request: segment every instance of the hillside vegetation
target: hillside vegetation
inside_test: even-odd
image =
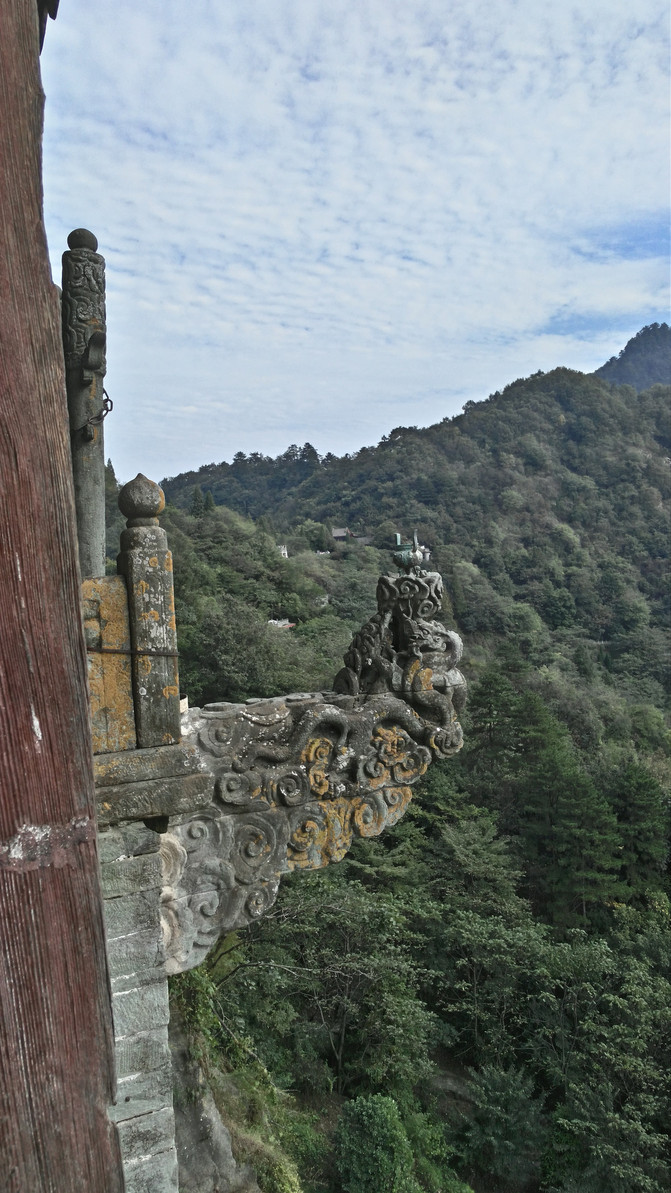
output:
[[[388,569],[391,534],[417,531],[447,583],[445,618],[463,635],[470,695],[462,754],[430,772],[404,821],[378,841],[358,842],[343,864],[285,882],[275,909],[252,929],[221,941],[207,967],[176,980],[172,992],[203,1060],[240,1156],[252,1160],[264,1193],[660,1193],[671,1185],[667,1162],[671,947],[668,878],[670,735],[668,727],[668,518],[671,489],[670,388],[657,385],[643,391],[561,369],[529,377],[429,429],[398,428],[374,447],[340,459],[293,447],[276,461],[253,455],[163,483],[171,502],[164,519],[173,548],[183,689],[193,702],[329,687],[351,634],[374,611],[376,575]],[[334,542],[334,525],[371,541]],[[267,624],[270,618],[294,622],[290,630]]]
[[[671,330],[666,323],[659,324],[655,323],[644,328],[628,342],[617,357],[613,357],[596,371],[596,375],[611,383],[633,385],[638,391],[659,383],[668,385],[671,381]]]

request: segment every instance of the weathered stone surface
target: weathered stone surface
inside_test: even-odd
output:
[[[253,1169],[247,1164],[237,1164],[232,1152],[230,1133],[222,1121],[210,1089],[200,1069],[193,1061],[179,1020],[172,1020],[170,1027],[170,1043],[173,1067],[175,1110],[175,1125],[179,1170],[179,1193],[260,1193]]]
[[[94,770],[96,787],[101,789],[165,778],[182,777],[194,774],[208,773],[196,748],[180,744],[104,754],[94,758]]]
[[[117,1079],[121,1079],[142,1072],[148,1072],[165,1066],[170,1060],[167,1025],[164,1021],[163,1025],[151,1030],[141,1031],[134,1035],[117,1038],[115,1046]]]
[[[134,749],[136,742],[132,688],[129,621],[125,580],[120,576],[108,576],[85,580],[82,585],[82,610],[87,651],[88,675],[91,704],[91,723],[94,755],[112,751],[129,751]]]
[[[164,1151],[173,1146],[174,1136],[174,1115],[172,1106],[157,1109],[145,1114],[118,1122],[119,1135],[123,1154],[127,1162],[135,1157],[142,1158]],[[110,1117],[114,1117],[115,1107],[110,1113]]]
[[[159,1027],[167,1025],[169,1017],[167,979],[161,980],[150,985],[112,994],[112,1005],[116,1039],[147,1031],[154,1031]]]
[[[161,966],[164,960],[164,948],[160,922],[153,927],[145,930],[138,931],[113,939],[108,939],[108,959],[110,975],[112,979]]]
[[[126,1186],[125,1193],[178,1193],[178,1169],[176,1152],[174,1146],[169,1149],[158,1154],[135,1162],[130,1162],[124,1165]]]
[[[70,249],[63,254],[62,289],[62,330],[65,361],[72,464],[75,495],[80,566],[82,577],[103,577],[105,573],[105,513],[103,421],[110,406],[104,391],[106,331],[105,316],[105,259],[89,246],[96,238],[86,243],[77,230],[69,239]]]
[[[138,857],[130,857],[120,860],[101,864],[101,874],[103,894],[105,899],[134,893],[161,885],[161,862],[158,854],[146,854]]]
[[[123,937],[131,933],[142,932],[147,929],[160,928],[160,904],[155,890],[151,889],[134,894],[105,900],[104,907],[105,926],[108,943],[112,942],[118,937]]]
[[[134,824],[124,824],[114,828],[103,827],[99,830],[97,838],[98,854],[101,864],[111,862],[131,856],[136,856],[156,852],[160,845],[160,837],[158,833],[140,823]]]
[[[412,797],[412,787],[433,761],[453,755],[462,745],[462,730],[456,716],[465,699],[465,682],[457,667],[462,652],[460,637],[435,620],[442,600],[442,577],[414,567],[409,555],[409,575],[381,577],[378,586],[378,612],[355,637],[332,693],[303,693],[242,704],[217,703],[189,712],[187,740],[198,748],[212,775],[214,796],[209,808],[172,819],[161,843],[164,871],[162,906],[168,973],[198,965],[221,932],[243,926],[263,914],[275,900],[280,874],[296,869],[315,869],[344,858],[354,836],[375,836],[400,819]]]
[[[139,1071],[117,1079],[117,1095],[115,1113],[116,1121],[135,1112],[133,1108],[143,1103],[156,1102],[156,1106],[147,1106],[146,1110],[172,1105],[173,1090],[172,1085],[172,1070],[168,1059],[160,1068]]]
[[[118,569],[127,579],[133,661],[133,682],[137,743],[142,748],[177,743],[181,740],[176,628],[172,574],[173,565],[165,531],[158,525],[158,516],[165,504],[162,489],[140,473],[136,478],[123,487],[119,496],[120,509],[128,519],[127,529],[122,533]]]
[[[154,967],[148,965],[129,973],[123,973],[117,976],[110,976],[110,982],[111,990],[114,995],[153,986],[159,983],[165,979],[165,970],[162,964]]]
[[[188,773],[177,777],[153,779],[96,789],[99,824],[115,823],[125,819],[147,819],[164,816],[176,816],[208,805],[212,797],[213,781],[210,775],[201,773]]]

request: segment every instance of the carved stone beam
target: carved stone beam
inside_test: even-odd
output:
[[[246,925],[263,914],[275,900],[281,875],[297,869],[316,869],[345,857],[354,836],[374,837],[401,818],[412,797],[412,788],[433,761],[453,755],[463,743],[457,713],[465,701],[465,681],[457,667],[461,654],[461,639],[434,619],[442,600],[441,576],[416,570],[411,576],[382,577],[378,585],[378,614],[356,635],[331,692],[292,695],[242,704],[220,703],[189,711],[184,738],[196,748],[212,776],[214,797],[209,807],[192,815],[172,818],[161,844],[164,868],[162,912],[168,972],[176,973],[199,964],[222,932]]]

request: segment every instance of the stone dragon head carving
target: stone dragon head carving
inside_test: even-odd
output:
[[[208,809],[172,819],[162,845],[165,862],[163,917],[169,973],[197,966],[222,932],[241,927],[263,914],[275,900],[281,875],[296,869],[316,869],[344,858],[354,836],[373,837],[400,820],[412,797],[412,788],[433,761],[451,756],[462,746],[462,731],[457,717],[465,702],[466,683],[457,666],[463,649],[460,637],[438,620],[444,587],[439,573],[423,571],[411,552],[405,575],[380,577],[377,588],[377,612],[355,635],[332,690],[236,703],[217,703],[189,711],[184,728],[185,739],[195,746],[212,777],[213,799]]]

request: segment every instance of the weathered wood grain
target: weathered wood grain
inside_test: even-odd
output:
[[[38,66],[39,28],[36,0],[4,0],[0,7],[0,410],[0,752],[0,1184],[12,1193],[119,1193],[123,1187],[117,1137],[105,1111],[113,1096],[112,1030],[95,841],[95,814],[84,644],[79,609],[79,588],[58,298],[50,276],[42,216],[41,171],[42,94]]]

